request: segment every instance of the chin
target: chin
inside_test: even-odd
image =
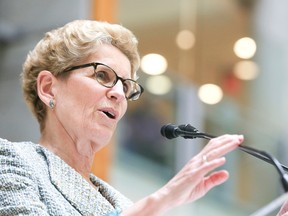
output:
[[[95,128],[89,133],[92,134],[92,137],[91,137],[94,143],[101,148],[102,148],[111,142],[112,138],[114,134],[115,128],[110,128],[106,126],[97,126],[97,128]]]
[[[94,153],[96,153],[102,149],[106,146],[110,144],[111,143],[111,139],[107,140],[102,140],[104,139],[99,140],[99,138],[97,139],[98,138],[93,138],[93,141],[91,142],[91,146],[93,150]]]
[[[105,146],[111,142],[113,135],[113,133],[100,133],[96,138],[95,136],[96,141],[99,145],[100,146],[104,147]]]

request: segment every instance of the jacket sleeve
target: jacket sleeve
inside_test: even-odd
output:
[[[18,152],[22,150],[18,150],[12,143],[2,139],[0,139],[0,203],[0,216],[11,215],[49,215],[45,206],[40,199],[38,187],[33,175],[32,169],[30,168],[28,163],[22,158]]]
[[[109,213],[104,216],[120,216],[120,212],[119,214],[120,211],[116,210],[114,211]]]

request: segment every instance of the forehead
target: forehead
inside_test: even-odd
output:
[[[108,66],[114,70],[119,76],[127,78],[131,78],[132,73],[131,68],[131,64],[127,56],[124,54],[117,48],[112,45],[106,44],[105,44],[98,46],[96,52],[92,54],[89,58],[89,62],[97,62],[102,63]]]

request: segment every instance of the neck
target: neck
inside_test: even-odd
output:
[[[73,137],[67,133],[67,131],[62,127],[56,124],[51,124],[47,117],[47,121],[43,130],[41,136],[39,143],[45,147],[58,156],[79,173],[87,180],[90,182],[90,177],[89,177],[91,170],[93,162],[95,152],[92,147],[92,143],[87,140],[80,140],[76,138],[78,137]]]

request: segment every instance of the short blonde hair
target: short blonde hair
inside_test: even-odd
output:
[[[137,45],[138,47],[138,41],[135,36],[131,31],[120,25],[97,21],[87,20],[75,20],[59,28],[46,33],[43,39],[38,42],[34,49],[30,51],[23,66],[23,71],[21,75],[22,79],[22,86],[25,99],[32,112],[36,117],[40,125],[41,131],[43,128],[46,115],[46,105],[39,99],[37,92],[37,79],[39,72],[46,70],[50,71],[55,76],[59,76],[67,68],[82,62],[97,50],[97,47],[102,44],[111,44],[119,49],[124,54],[127,56],[131,64],[131,77],[134,79],[138,78],[136,72],[139,68],[140,60]]]

